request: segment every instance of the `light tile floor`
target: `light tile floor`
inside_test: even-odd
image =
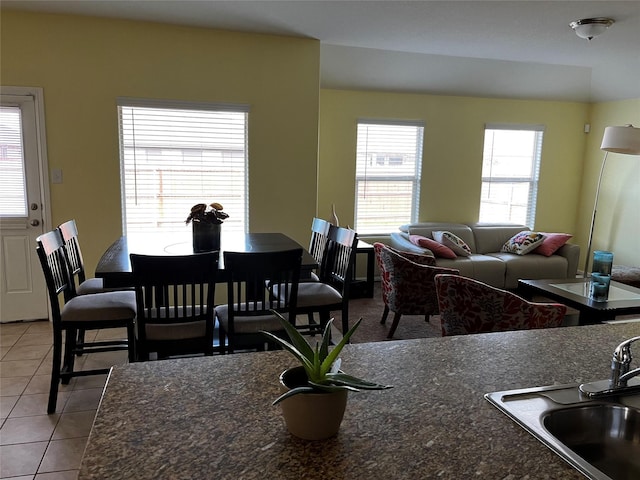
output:
[[[60,385],[56,414],[46,414],[50,381],[52,340],[51,325],[46,321],[0,324],[0,478],[20,480],[73,480],[77,478],[81,459],[96,412],[106,380],[106,374],[72,378],[68,385]],[[106,367],[127,362],[127,351],[118,351],[85,355],[76,359],[77,369],[89,369]],[[109,329],[92,333],[95,339],[126,338],[126,329]]]

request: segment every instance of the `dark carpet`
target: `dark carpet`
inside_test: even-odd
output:
[[[351,339],[352,343],[361,343],[387,341],[387,335],[393,319],[393,313],[389,314],[386,322],[383,326],[380,322],[384,308],[384,304],[382,300],[380,282],[375,282],[374,298],[352,299],[349,304],[350,327],[360,318],[364,319]],[[402,340],[420,338],[441,337],[439,316],[432,316],[430,322],[426,322],[424,316],[415,316],[407,315],[402,317],[392,340]],[[332,312],[332,316],[335,317],[334,324],[341,331],[341,312]]]

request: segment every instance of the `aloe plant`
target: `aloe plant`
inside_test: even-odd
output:
[[[392,388],[389,386],[367,381],[344,373],[339,370],[341,362],[339,358],[340,353],[362,321],[361,317],[334,348],[329,349],[330,339],[330,331],[333,319],[328,322],[324,330],[321,342],[312,347],[297,329],[278,312],[274,312],[278,317],[291,342],[285,340],[269,332],[262,332],[298,359],[305,370],[308,378],[307,385],[299,386],[291,389],[276,399],[273,403],[273,406],[285,399],[297,394],[318,391],[325,391],[348,390],[354,391],[367,390],[379,390]]]

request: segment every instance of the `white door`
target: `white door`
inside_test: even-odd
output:
[[[43,233],[50,222],[48,213],[48,181],[44,135],[42,90],[33,88],[3,87],[0,93],[0,322],[48,318],[48,300],[43,273],[35,249],[37,236]]]

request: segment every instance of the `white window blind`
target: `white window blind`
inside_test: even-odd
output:
[[[221,203],[229,217],[224,223],[226,232],[244,232],[248,223],[248,189],[247,124],[248,108],[241,106],[176,104],[168,102],[154,102],[150,104],[141,101],[119,100],[119,115],[124,229],[126,234],[145,233],[178,233],[186,231],[185,222],[192,206],[198,203]]]
[[[360,235],[375,234],[386,234],[396,230],[400,224],[418,221],[418,209],[424,126],[418,122],[362,121],[358,121],[356,163],[356,211],[355,228]]]
[[[22,132],[21,110],[19,106],[1,106],[0,112],[0,215],[6,217],[27,217],[27,198],[24,165],[23,158],[24,154]]]
[[[501,222],[523,224],[533,228],[535,223],[535,216],[540,164],[544,130],[544,125],[487,125],[485,131],[482,176],[482,187],[479,220],[483,222]]]

